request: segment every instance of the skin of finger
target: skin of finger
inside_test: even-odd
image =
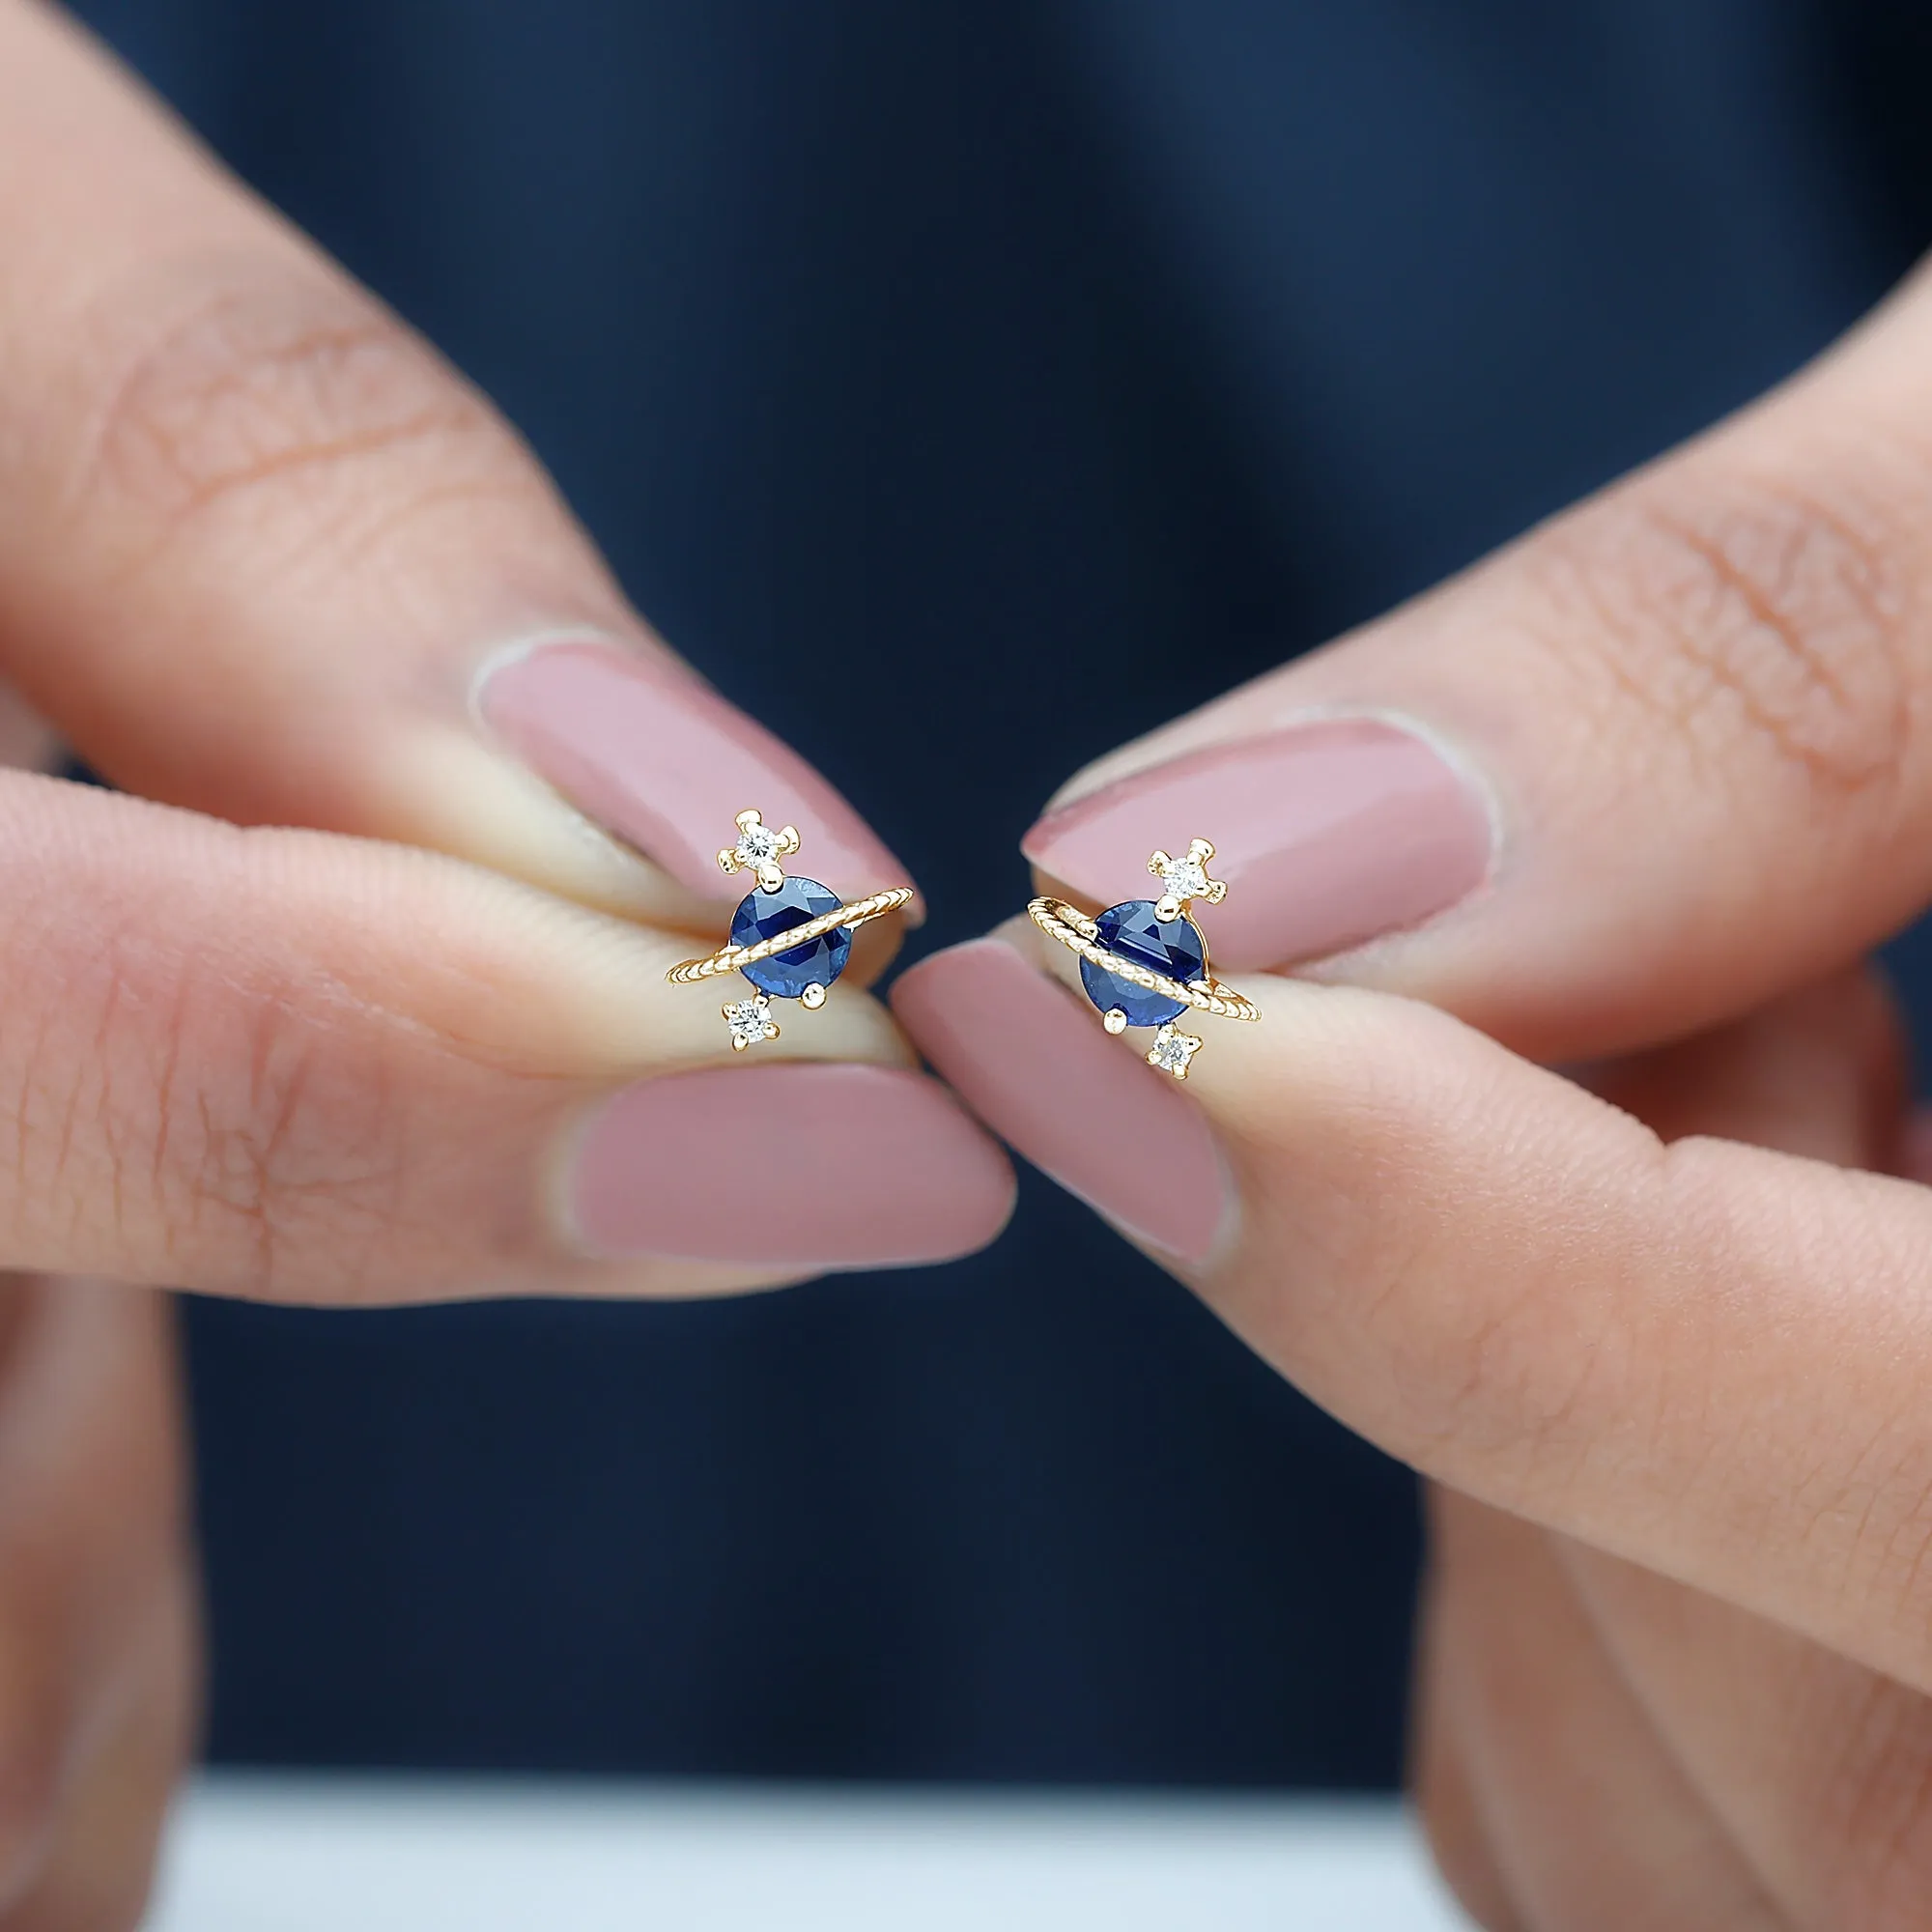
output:
[[[43,1868],[29,1893],[0,1917],[0,1932],[132,1932],[141,1923],[154,1883],[171,1799],[188,1768],[195,1743],[200,1683],[193,1593],[184,1565],[174,1579],[177,1585],[151,1624],[138,1676],[107,1737],[85,1767],[60,1815]]]
[[[1639,1119],[1664,1143],[1703,1136],[1732,1141],[1846,1167],[1893,1172],[1909,1083],[1910,1046],[1890,985],[1877,969],[1864,964],[1796,991],[1716,1032],[1590,1070],[1582,1076],[1593,1092]]]
[[[187,1517],[182,1404],[171,1306],[163,1297],[97,1282],[14,1276],[5,1285],[9,1336],[0,1382],[0,1906],[16,1903],[36,1887],[71,1812],[164,1651],[185,1687],[191,1685],[191,1613],[187,1606]]]
[[[1797,1927],[1879,1932],[1920,1925],[1932,1885],[1932,1705],[1919,1693],[1736,1606],[1562,1537],[1550,1543],[1601,1641],[1656,1728]],[[1896,1022],[1886,987],[1868,975],[1788,1001],[1750,1024],[1741,1052],[1718,1056],[1694,1043],[1660,1057],[1629,1097],[1650,1102],[1646,1120],[1672,1132],[1723,1131],[1763,1146],[1846,1163],[1878,1158],[1892,1145],[1902,1103]],[[1839,1066],[1825,1064],[1835,1043]]]
[[[1471,1768],[1462,1714],[1455,1704],[1457,1661],[1445,1643],[1440,1573],[1433,1562],[1426,1564],[1418,1595],[1416,1650],[1412,1679],[1407,1785],[1438,1872],[1464,1911],[1486,1932],[1529,1932],[1496,1856],[1492,1824],[1485,1814]]]
[[[700,1293],[786,1279],[795,1271],[694,1264],[573,1265],[554,1189],[581,1122],[614,1090],[644,1075],[728,1060],[715,989],[667,985],[681,941],[583,911],[478,868],[402,847],[291,831],[242,831],[142,802],[24,775],[0,773],[0,887],[11,912],[0,941],[0,1100],[14,1139],[0,1181],[0,1248],[16,1264],[288,1298],[353,1300],[515,1289]],[[903,1064],[908,1054],[892,1023],[869,998],[838,987],[819,1013],[766,1045],[767,1054]]]
[[[1575,1932],[1622,1932],[1636,1924],[1662,1932],[1772,1932],[1782,1922],[1696,1790],[1685,1778],[1600,1648],[1540,1530],[1445,1492],[1431,1497],[1432,1551],[1439,1576],[1431,1603],[1441,1690],[1499,1868],[1524,1923]]]
[[[1587,1547],[1550,1539],[1608,1653],[1686,1774],[1695,1781],[1795,1927],[1813,1932],[1901,1932],[1922,1925],[1932,1862],[1932,1712],[1924,1695],[1765,1619]]]
[[[0,766],[44,772],[57,768],[63,755],[57,735],[40,715],[32,710],[15,691],[0,683]]]
[[[1313,719],[1365,714],[1411,721],[1483,779],[1495,806],[1499,846],[1488,888],[1419,927],[1304,970],[1430,999],[1534,1058],[1556,1064],[1630,1051],[1699,1032],[1852,962],[1932,898],[1932,761],[1923,728],[1932,554],[1920,508],[1932,484],[1932,282],[1922,277],[1812,371],[1710,435],[1523,539],[1435,593],[1100,760],[1068,782],[1060,802],[1188,750]]]
[[[1174,1265],[1256,1350],[1357,1431],[1452,1487],[1774,1616],[1904,1680],[1932,1679],[1932,1567],[1919,1562],[1932,1460],[1915,1366],[1932,1348],[1932,1313],[1919,1290],[1920,1259],[1932,1240],[1932,1199],[1907,1183],[1703,1138],[1665,1145],[1634,1119],[1429,1008],[1367,991],[1255,978],[1239,981],[1265,1016],[1230,1050],[1200,1055],[1188,1086],[1207,1111],[1241,1197],[1232,1243],[1199,1267]]]
[[[95,767],[126,788],[242,823],[305,825],[443,849],[627,917],[715,933],[724,881],[699,890],[586,818],[484,725],[474,696],[486,668],[542,639],[586,639],[660,670],[668,692],[701,687],[632,611],[540,467],[490,404],[379,303],[218,168],[79,28],[28,0],[0,0],[0,181],[40,186],[0,195],[0,247],[11,267],[0,299],[0,392],[9,397],[0,479],[13,511],[0,533],[0,663]],[[876,973],[903,921],[867,930],[856,971]]]

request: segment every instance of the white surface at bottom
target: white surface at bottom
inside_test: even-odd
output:
[[[680,1932],[1457,1932],[1464,1925],[1431,1874],[1410,1820],[1393,1804],[1246,1799],[1135,1799],[813,1792],[531,1782],[509,1783],[226,1776],[200,1781],[181,1808],[150,1932],[625,1932],[643,1926]]]

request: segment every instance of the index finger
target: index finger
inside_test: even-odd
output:
[[[1303,969],[1433,1001],[1534,1057],[1561,1063],[1631,1051],[1710,1027],[1861,957],[1932,900],[1932,547],[1923,511],[1932,475],[1932,274],[1923,274],[1818,364],[1731,420],[1551,521],[1426,597],[1106,756],[1074,779],[1024,840],[1037,870],[1095,908],[1122,897],[1153,847],[1210,838],[1230,895],[1211,924],[1217,962],[1241,970]]]
[[[540,467],[490,404],[347,274],[233,180],[76,29],[32,0],[0,4],[0,668],[104,774],[127,788],[242,823],[298,824],[439,848],[608,910],[668,923],[715,925],[732,893],[715,859],[742,809],[799,827],[814,872],[848,897],[905,882],[895,859],[829,782],[670,655],[633,612]]]

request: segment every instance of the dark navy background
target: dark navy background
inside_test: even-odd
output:
[[[239,168],[442,345],[531,436],[643,607],[684,652],[824,766],[912,864],[935,908],[921,948],[980,931],[1023,897],[1015,838],[1071,764],[1409,592],[1776,381],[1866,306],[1932,231],[1932,32],[1904,0],[93,0],[83,9]],[[994,1252],[937,1272],[832,1281],[778,1298],[690,1307],[517,1306],[334,1317],[198,1305],[190,1323],[214,1651],[213,1750],[233,1759],[902,1777],[1371,1784],[1395,1776],[1414,1544],[1411,1486],[1257,1366],[1180,1291],[1037,1181]]]

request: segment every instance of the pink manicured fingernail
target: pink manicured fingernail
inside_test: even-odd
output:
[[[1150,895],[1145,863],[1153,848],[1180,851],[1197,836],[1215,843],[1212,873],[1230,886],[1228,900],[1204,918],[1219,968],[1253,970],[1320,957],[1415,923],[1457,903],[1484,881],[1491,862],[1492,832],[1487,804],[1467,780],[1425,738],[1381,719],[1324,719],[1203,749],[1120,781],[1042,817],[1022,842],[1033,865],[1099,905]]]
[[[894,1010],[924,1054],[980,1117],[1037,1166],[1110,1219],[1187,1261],[1201,1261],[1213,1247],[1230,1208],[1231,1193],[1210,1132],[1200,1110],[1174,1083],[1109,1037],[1076,1000],[998,939],[981,939],[935,954],[901,976],[892,992]]]
[[[673,662],[577,638],[542,643],[489,669],[476,700],[486,722],[524,760],[590,817],[652,858],[683,885],[709,897],[742,897],[720,872],[715,854],[731,840],[734,815],[755,807],[769,825],[796,824],[804,838],[801,869],[848,895],[905,883],[904,869],[848,804],[798,754]]]
[[[619,1094],[593,1120],[578,1147],[566,1185],[573,1230],[584,1249],[608,1257],[643,1255],[803,1267],[851,1267],[936,1262],[974,1252],[996,1236],[1011,1211],[1014,1179],[1004,1154],[936,1082],[916,1072],[863,1065],[788,1063],[756,1067],[696,1070],[642,1082]]]

